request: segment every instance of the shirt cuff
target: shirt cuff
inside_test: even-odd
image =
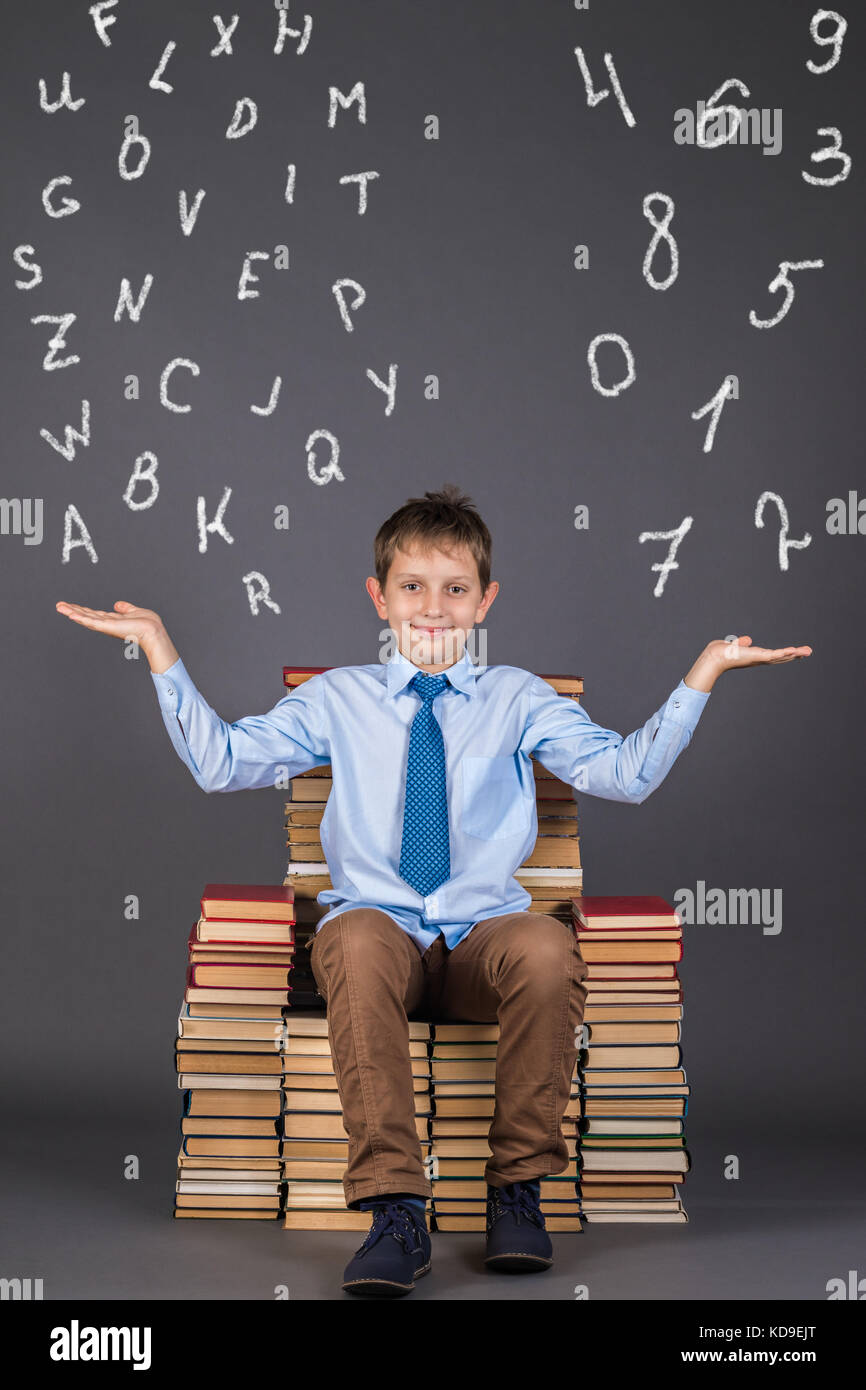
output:
[[[682,679],[670,696],[665,706],[662,718],[693,731],[696,726],[711,693],[697,690],[687,685]]]
[[[193,683],[181,659],[179,658],[165,672],[159,673],[151,672],[160,708],[174,714],[180,706],[184,693],[193,690]]]

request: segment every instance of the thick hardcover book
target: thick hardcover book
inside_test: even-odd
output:
[[[335,668],[295,666],[283,666],[283,682],[287,689],[292,690],[297,688],[312,677]],[[569,675],[542,675],[541,678],[551,685],[557,693],[571,696],[576,698],[583,693],[583,683],[582,678]]]
[[[201,899],[201,916],[229,920],[255,920],[292,922],[294,918],[293,895],[289,886],[272,884],[238,884],[210,883],[205,886]]]
[[[635,896],[614,896],[584,895],[573,902],[574,919],[585,929],[622,930],[639,930],[656,927],[667,928],[681,926],[681,920],[672,906],[663,898],[651,895]]]
[[[236,964],[228,966],[209,963],[195,963],[187,966],[187,981],[189,985],[225,989],[265,989],[276,990],[291,989],[292,968],[286,965],[264,966]]]

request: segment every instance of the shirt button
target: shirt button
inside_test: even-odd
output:
[[[173,688],[169,685],[167,688],[167,694],[170,696],[174,696],[175,692]]]
[[[678,709],[680,706],[680,702],[676,699],[673,703],[673,707]]]

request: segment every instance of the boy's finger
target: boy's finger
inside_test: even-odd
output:
[[[118,617],[116,615],[108,613],[104,610],[95,610],[91,608],[80,606],[79,611],[83,614],[96,618],[109,619]]]

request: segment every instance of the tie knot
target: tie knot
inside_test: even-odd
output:
[[[411,686],[421,697],[424,702],[431,701],[447,686],[447,678],[444,674],[438,675],[430,675],[426,673],[420,672],[411,681]]]

